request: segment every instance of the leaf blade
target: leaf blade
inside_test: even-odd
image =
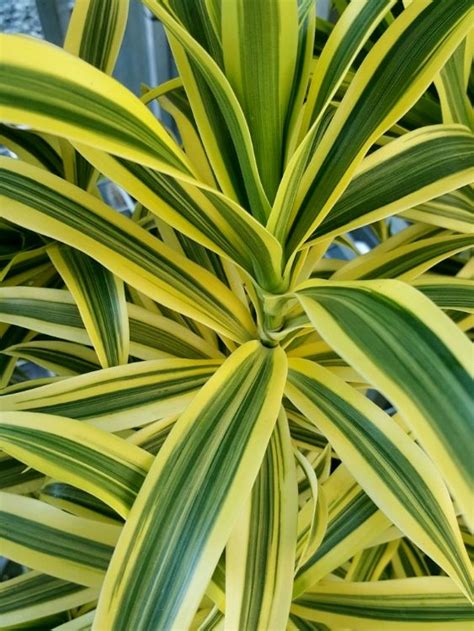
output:
[[[116,212],[96,198],[53,175],[17,160],[4,158],[0,160],[2,176],[1,191],[8,203],[2,204],[1,215],[7,215],[16,222],[20,211],[23,224],[79,249],[101,263],[115,274],[139,290],[167,306],[215,327],[228,337],[251,337],[243,330],[254,327],[249,314],[241,303],[216,277],[166,246],[132,221]],[[235,321],[235,316],[244,318],[243,329]],[[217,319],[212,318],[213,311]]]
[[[425,297],[408,285],[392,280],[378,281],[325,281],[310,281],[301,287],[300,293],[307,294],[301,301],[311,320],[330,345],[365,377],[385,394],[399,410],[421,444],[434,460],[466,517],[470,519],[470,498],[469,481],[471,476],[469,440],[470,426],[473,421],[470,412],[470,359],[465,337],[449,319]],[[439,382],[444,384],[442,389],[438,388]]]
[[[98,357],[103,368],[127,363],[128,359],[130,342],[129,337],[129,323],[123,282],[102,266],[98,264],[91,258],[72,248],[56,246],[48,248],[48,253],[56,269],[61,275],[77,304],[87,332],[94,345]]]
[[[284,351],[263,349],[258,342],[249,342],[233,354],[180,418],[160,451],[132,510],[103,589],[95,623],[99,629],[104,620],[125,629],[131,619],[136,629],[147,629],[151,625],[185,627],[189,624],[210,579],[243,501],[247,497],[258,470],[278,412],[286,371]],[[176,490],[177,468],[190,480],[195,479],[197,484]],[[143,576],[151,572],[155,578],[151,594],[149,584],[139,587]],[[188,469],[185,461],[200,462],[193,475]],[[169,555],[170,548],[182,547],[179,555]],[[170,572],[181,578],[169,583]],[[220,459],[224,454],[227,464],[224,472]],[[206,426],[215,428],[206,439]],[[191,438],[191,434],[198,431],[201,439]],[[153,555],[143,552],[151,547],[154,551]],[[199,516],[203,530],[195,524]],[[169,477],[171,462],[175,475]],[[227,439],[221,434],[228,426]],[[204,484],[208,491],[203,494],[200,490]],[[159,522],[159,531],[151,525]],[[202,440],[208,443],[203,451]],[[170,495],[169,484],[175,489]],[[213,460],[218,468],[210,467]],[[190,456],[199,453],[199,459]],[[222,496],[224,485],[228,489]],[[246,447],[251,444],[253,453]]]
[[[470,587],[470,571],[450,497],[436,468],[430,460],[412,440],[382,410],[340,379],[325,369],[305,360],[293,359],[289,365],[289,379],[286,391],[291,400],[325,433],[334,448],[355,478],[372,499],[397,526],[440,564],[463,589],[469,593]]]
[[[51,415],[26,412],[8,412],[4,411],[0,420],[0,444],[5,451],[37,470],[71,484],[97,497],[116,510],[121,516],[126,517],[153,461],[152,456],[138,447],[120,438],[81,422]]]
[[[295,466],[286,416],[280,413],[249,501],[236,525],[226,547],[226,624],[228,629],[284,629],[288,618],[292,593],[296,540],[297,512],[297,490]]]

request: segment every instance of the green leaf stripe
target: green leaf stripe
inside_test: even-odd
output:
[[[315,62],[315,69],[308,91],[299,132],[300,138],[305,136],[293,155],[286,170],[267,226],[280,240],[284,240],[289,223],[293,218],[293,208],[302,177],[333,116],[335,109],[330,103],[331,98],[344,77],[353,58],[390,6],[392,0],[361,0],[352,4],[333,30],[325,51]],[[320,23],[319,15],[316,28]]]
[[[352,557],[355,552],[371,542],[373,538],[388,528],[391,522],[383,514],[365,492],[347,472],[346,468],[341,465],[323,486],[329,498],[328,507],[328,522],[326,531],[320,546],[299,570],[295,578],[294,595],[299,595]]]
[[[0,536],[11,542],[22,545],[40,551],[44,554],[89,566],[105,572],[111,557],[113,550],[111,546],[73,535],[37,522],[33,522],[23,517],[2,511],[0,511],[1,519]]]
[[[322,623],[303,619],[293,614],[290,614],[289,621],[290,623],[288,627],[291,631],[297,630],[298,631],[331,631],[330,627]]]
[[[441,308],[446,309],[456,309],[470,311],[474,310],[474,281],[460,278],[446,278],[442,276],[430,276],[420,278],[413,283],[416,288]]]
[[[222,628],[222,624],[224,620],[224,615],[215,605],[208,615],[199,627],[199,631],[218,631]]]
[[[2,549],[7,557],[36,569],[48,568],[48,572],[54,576],[89,586],[99,586],[107,568],[120,532],[120,527],[75,517],[31,498],[10,494],[2,493],[0,508],[0,538],[2,542]]]
[[[297,521],[297,487],[293,452],[291,446],[286,415],[281,412],[268,446],[248,504],[234,527],[234,531],[226,547],[226,616],[229,628],[244,629],[276,629],[279,621],[288,617],[290,607],[295,561]]]
[[[373,546],[372,546],[358,553],[353,560],[350,569],[350,578],[351,582],[368,581],[375,581],[379,579],[384,569],[390,561],[398,546],[398,540]],[[349,574],[345,579],[349,581]]]
[[[98,596],[98,590],[67,581],[35,571],[30,571],[15,578],[0,583],[0,624],[4,630],[11,625],[28,622],[91,602]]]
[[[129,347],[129,324],[123,283],[108,270],[85,254],[67,246],[53,246],[48,251],[50,258],[74,297],[84,323],[103,367],[107,367],[127,363]]]
[[[69,293],[61,290],[41,289],[41,295],[32,287],[22,287],[8,288],[2,287],[0,291],[0,317],[2,322],[28,326],[42,333],[52,334],[57,325],[61,325],[60,334],[62,338],[64,333],[69,334],[67,339],[86,344],[90,343],[88,336],[83,326],[80,314]]]
[[[225,73],[242,107],[250,132],[255,151],[257,165],[267,197],[272,203],[281,177],[285,123],[296,63],[298,27],[297,4],[279,0],[264,4],[236,0],[222,5],[222,45]]]
[[[343,501],[336,512],[333,507],[333,513],[330,517],[327,530],[322,542],[312,558],[310,558],[300,570],[300,575],[313,566],[329,552],[334,550],[337,546],[344,542],[349,535],[354,536],[355,531],[368,520],[378,512],[377,507],[364,491],[354,484],[350,497],[341,498]],[[352,554],[353,548],[347,554]]]
[[[348,365],[333,351],[322,352],[316,351],[313,353],[304,354],[304,358],[309,360],[314,361],[326,367],[340,367]]]
[[[81,345],[66,342],[54,341],[34,341],[21,344],[13,345],[2,351],[2,353],[12,357],[24,359],[37,364],[60,375],[68,376],[86,373],[96,370],[100,368],[95,352],[91,349]]]
[[[306,449],[324,449],[327,445],[327,439],[316,429],[314,425],[301,416],[296,415],[292,412],[288,412],[291,437],[295,443]]]
[[[364,160],[355,176],[341,197],[310,238],[317,239],[349,230],[389,215],[393,204],[397,213],[440,194],[439,184],[445,179],[447,191],[471,180],[474,163],[474,138],[463,127],[438,125],[424,128],[407,134],[380,149]],[[432,196],[433,184],[436,192]]]
[[[312,280],[302,291],[304,307],[327,342],[371,382],[375,384],[400,411],[424,447],[437,463],[452,492],[462,504],[465,515],[469,514],[466,485],[473,483],[472,457],[469,436],[474,430],[474,419],[471,413],[471,380],[467,367],[465,337],[440,310],[413,288],[394,280],[349,283],[324,281],[315,284]]]
[[[76,54],[82,59],[107,73],[113,67],[117,50],[113,50],[121,40],[126,21],[127,5],[127,0],[87,0],[87,14],[81,29],[80,46]],[[69,50],[68,41],[66,37],[65,48]],[[74,25],[74,18],[72,18],[70,28]]]
[[[71,513],[80,515],[90,512],[91,518],[98,519],[98,515],[109,519],[108,520],[118,521],[121,519],[117,512],[112,509],[104,502],[90,494],[69,484],[61,482],[49,482],[40,489],[40,499],[57,506],[66,509]]]
[[[133,355],[143,359],[155,359],[165,357],[179,357],[196,359],[221,357],[222,353],[217,349],[216,334],[212,329],[161,304],[158,306],[154,301],[138,294],[129,285],[127,288],[136,305],[127,304],[131,326],[133,319],[136,330],[133,346]]]
[[[40,377],[42,378],[33,379],[25,381],[21,381],[3,388],[1,391],[2,395],[12,394],[29,390],[33,388],[57,382],[61,381],[64,377]]]
[[[69,23],[64,44],[65,50],[82,59],[104,72],[111,74],[115,64],[126,26],[128,9],[128,0],[85,0],[84,2],[76,3]],[[94,174],[94,167],[78,153],[74,151],[72,158],[74,173],[74,182],[81,188],[87,191]]]
[[[351,3],[344,13],[344,18],[336,24],[329,39],[326,50],[318,60],[317,70],[309,90],[306,107],[303,117],[303,128],[305,132],[324,110],[340,84],[355,57],[390,7],[394,4],[394,0],[359,0],[355,3]]]
[[[402,567],[406,577],[425,575],[426,576],[430,574],[429,568],[423,555],[419,549],[408,540],[403,540],[401,541],[397,551],[397,559]]]
[[[0,124],[0,136],[2,143],[9,147],[16,153],[15,148],[18,147],[33,157],[49,171],[59,176],[64,177],[64,169],[61,156],[55,150],[45,139],[38,134],[22,129],[17,129],[6,125]]]
[[[190,237],[196,239],[203,245],[235,262],[256,278],[259,283],[266,286],[270,290],[278,286],[280,279],[282,250],[280,245],[272,235],[268,234],[260,224],[240,206],[223,195],[203,185],[196,186],[130,161],[103,155],[95,151],[86,151],[85,154],[103,171],[109,171],[115,180],[123,183],[124,187],[152,212],[174,227]],[[255,251],[259,251],[259,256],[255,257]]]
[[[460,232],[472,233],[474,228],[474,190],[469,186],[465,186],[456,191],[442,195],[430,201],[407,210],[403,212],[402,216],[413,221],[419,221],[440,226]]]
[[[66,466],[66,462],[70,460],[75,472],[87,479],[93,476],[96,483],[100,483],[105,492],[113,494],[127,506],[131,506],[145,478],[146,471],[139,471],[133,472],[126,466],[117,461],[109,464],[102,454],[98,454],[93,450],[76,444],[72,452],[70,441],[59,436],[53,436],[46,432],[7,428],[0,424],[0,442],[7,451],[12,447],[22,447],[30,453],[40,457],[46,457],[51,462],[59,467]],[[91,473],[87,471],[93,466],[95,470]]]
[[[318,158],[311,163],[305,175],[304,196],[288,229],[286,243],[286,250],[289,256],[329,211],[336,194],[348,183],[360,159],[372,143],[374,135],[379,135],[399,118],[402,101],[405,112],[419,97],[431,82],[434,73],[441,66],[470,26],[470,14],[472,7],[469,0],[447,0],[441,3],[417,1],[408,7],[378,41],[364,61],[357,74],[361,80],[353,82],[353,88],[348,91],[322,141]]]
[[[381,278],[411,278],[424,272],[442,260],[474,246],[474,235],[452,235],[419,240],[414,243],[399,247],[387,252],[380,253],[375,249],[347,264],[334,273],[331,278],[335,280],[350,279],[367,280]]]
[[[469,65],[472,52],[468,44],[469,40],[469,35],[460,45],[453,54],[441,71],[435,84],[440,98],[443,120],[447,122],[454,122],[462,124],[474,131],[474,117],[471,104],[467,93],[466,86],[467,81],[465,77],[466,60]]]
[[[154,455],[156,455],[164,443],[176,422],[176,418],[174,415],[173,417],[162,419],[156,422],[146,426],[141,430],[132,435],[129,439],[132,443],[137,445],[143,449]]]
[[[77,421],[33,413],[3,412],[0,421],[0,444],[4,450],[47,474],[55,477],[60,475],[64,481],[86,489],[93,488],[96,495],[111,506],[123,516],[127,514],[144,480],[152,459],[148,454],[116,437],[91,427],[77,427]],[[22,424],[22,419],[28,421]]]
[[[74,377],[24,392],[6,395],[2,399],[2,410],[26,410],[57,415],[80,420],[90,420],[94,425],[106,428],[112,431],[150,422],[165,414],[180,411],[216,370],[219,361],[153,360],[108,369]]]
[[[313,56],[313,47],[316,29],[316,8],[311,0],[301,0],[298,4],[297,8],[298,16],[298,42],[295,69],[294,72],[292,90],[288,107],[288,113],[286,127],[287,140],[286,144],[285,163],[291,152],[292,139],[296,139],[297,127],[302,106],[307,93],[310,72]]]
[[[28,41],[23,40],[20,44],[24,53],[19,60],[4,56],[0,69],[0,106],[7,108],[9,112],[28,112],[36,118],[39,129],[47,131],[53,120],[61,125],[61,134],[72,140],[84,141],[84,131],[91,139],[92,145],[115,154],[116,150],[135,160],[140,155],[152,165],[158,165],[175,171],[186,172],[185,160],[171,143],[157,121],[144,105],[122,86],[79,58],[72,58],[65,52],[53,47],[48,43],[36,40]],[[73,71],[70,76],[66,70],[60,74],[29,66],[22,58],[28,54],[45,59],[42,69],[63,67]],[[13,50],[16,43],[12,36],[2,35],[5,48]],[[101,87],[100,91],[89,88],[92,77]],[[73,80],[76,72],[80,81]],[[109,98],[107,86],[113,95]]]
[[[11,288],[0,288],[0,321],[26,326],[41,333],[89,345],[90,341],[84,328],[79,311],[68,291],[45,288],[37,289],[30,287],[13,287]],[[145,309],[128,303],[131,346],[131,356],[141,359],[154,359],[162,357],[179,357],[193,359],[204,359],[218,355],[217,350],[197,335],[170,319],[151,313]],[[35,353],[36,346],[29,346],[29,352]],[[11,343],[16,340],[7,340]],[[21,332],[25,329],[17,329]]]
[[[42,473],[26,466],[24,463],[3,453],[0,457],[0,489],[13,491],[16,486],[25,484],[37,481],[39,484],[44,477]]]
[[[380,629],[381,621],[395,623],[400,626],[386,626],[390,629],[401,628],[410,623],[430,623],[439,625],[446,624],[449,630],[449,622],[456,622],[460,625],[452,627],[457,629],[468,627],[473,618],[472,606],[464,596],[454,591],[449,579],[442,577],[429,577],[384,581],[369,583],[349,583],[320,586],[312,592],[304,595],[297,600],[292,609],[297,614],[311,619],[327,621],[331,624],[341,624],[342,620],[352,618],[357,630],[368,629]],[[377,621],[377,626],[370,624],[371,620]]]
[[[190,34],[195,30],[189,25],[190,32],[183,28],[166,7],[151,0],[144,0],[149,9],[154,13],[163,24],[170,35],[173,52],[185,89],[192,91],[194,115],[200,131],[200,135],[221,188],[228,197],[238,200],[243,207],[248,209],[263,224],[269,213],[270,207],[259,176],[254,149],[247,122],[237,98],[228,81],[215,62]],[[192,25],[197,24],[193,18]]]
[[[15,165],[16,161],[7,158],[2,160],[0,193],[8,200],[14,200],[24,207],[37,211],[29,224],[39,229],[47,223],[46,233],[80,249],[135,287],[137,272],[147,287],[142,287],[146,293],[168,306],[216,327],[231,338],[241,335],[247,339],[249,335],[236,318],[236,314],[243,313],[246,320],[251,321],[239,300],[214,276],[170,249],[131,221],[84,192],[49,174],[38,172],[36,180],[32,175],[38,171],[32,167],[26,169],[26,176],[24,165]],[[22,215],[22,222],[27,223],[27,213]],[[3,203],[2,214],[8,214],[6,207]],[[44,222],[35,223],[41,216]],[[12,220],[19,219],[15,212]],[[65,225],[68,229],[66,236]]]
[[[248,497],[259,468],[277,416],[286,370],[285,356],[280,349],[267,350],[257,342],[249,342],[234,353],[200,392],[178,421],[164,446],[158,454],[127,521],[99,602],[96,624],[105,619],[119,631],[133,626],[140,631],[151,628],[186,627],[190,622],[224,547],[242,504]],[[116,599],[120,599],[120,614],[115,604]]]

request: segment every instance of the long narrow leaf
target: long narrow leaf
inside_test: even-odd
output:
[[[93,344],[101,364],[104,368],[116,365],[127,363],[129,350],[129,323],[123,282],[102,266],[89,257],[74,249],[66,246],[55,246],[48,249],[48,253],[55,267],[62,277],[76,302],[86,329]]]
[[[293,606],[294,613],[304,618],[328,624],[330,628],[348,627],[356,631],[377,631],[382,628],[391,631],[417,631],[421,629],[442,629],[457,631],[464,631],[473,623],[472,608],[468,600],[456,590],[455,585],[446,577],[427,577],[382,581],[375,583],[329,583],[321,585],[313,591],[298,599]]]
[[[286,247],[288,257],[326,216],[333,205],[344,191],[362,158],[372,143],[416,102],[470,28],[472,7],[469,0],[447,0],[441,3],[432,3],[427,0],[418,0],[405,10],[391,25],[367,55],[318,147],[318,152],[303,176],[294,207],[281,209],[274,230]]]
[[[263,186],[271,204],[278,187],[282,170],[285,124],[296,64],[298,36],[298,16],[296,3],[278,0],[262,5],[258,2],[247,2],[243,0],[222,3],[222,46],[225,73],[241,105],[247,121],[255,150],[256,159]]]
[[[468,593],[470,589],[470,571],[450,497],[436,468],[425,454],[383,411],[361,394],[325,369],[305,360],[293,359],[289,365],[289,381],[286,392],[290,398],[325,434],[333,447],[352,474],[372,499],[392,521],[398,527],[442,566]]]
[[[7,123],[26,124],[37,130],[47,132],[131,159],[170,173],[189,173],[185,158],[152,114],[134,95],[116,81],[84,61],[46,42],[35,39],[1,34],[1,45],[3,53],[0,68],[0,78],[2,117]],[[42,60],[41,66],[36,63],[38,59]]]
[[[171,308],[193,317],[232,338],[239,337],[248,338],[247,329],[253,330],[253,325],[241,302],[221,283],[211,274],[173,251],[130,220],[116,212],[94,197],[51,174],[16,160],[2,158],[0,164],[2,177],[0,191],[3,197],[0,215],[9,217],[13,221],[18,221],[21,215],[21,223],[79,249],[105,266],[112,272],[144,293]],[[244,319],[241,326],[235,321],[235,317]]]
[[[294,598],[305,592],[319,581],[351,558],[355,553],[369,545],[376,536],[384,533],[389,527],[391,523],[356,482],[344,466],[340,465],[322,487],[327,501],[328,513],[327,529],[320,545],[298,570],[295,578],[294,589]]]
[[[267,350],[257,342],[249,342],[236,351],[201,391],[177,422],[155,461],[138,496],[125,527],[101,593],[95,627],[112,626],[118,630],[133,626],[137,631],[151,628],[186,628],[191,621],[236,520],[255,480],[276,420],[286,373],[286,359],[281,349]]]
[[[311,240],[327,238],[410,208],[470,182],[474,176],[474,138],[465,128],[456,126],[444,126],[437,125],[423,128],[406,134],[371,154],[362,161],[353,179],[346,190],[313,234]]]
[[[0,497],[0,538],[3,554],[9,558],[36,570],[46,571],[53,576],[87,586],[98,588],[101,584],[122,527],[97,522],[76,517],[32,498],[1,492]]]
[[[472,473],[469,437],[472,432],[470,358],[469,348],[464,335],[443,312],[424,296],[408,285],[393,280],[344,282],[330,281],[311,281],[300,287],[298,295],[308,315],[327,342],[365,377],[379,388],[396,407],[421,444],[436,463],[467,520],[471,521],[471,487]]]
[[[19,327],[28,327],[32,330],[54,337],[86,345],[92,344],[83,325],[79,311],[70,293],[64,290],[29,287],[1,287],[0,292],[0,321],[19,325],[18,332],[4,335],[3,342],[9,348],[25,336],[25,330]],[[132,356],[141,359],[154,359],[170,357],[179,357],[193,359],[214,358],[222,356],[220,352],[208,342],[184,326],[171,319],[156,314],[142,307],[127,303],[131,342],[130,347]],[[32,337],[32,333],[28,332],[28,338]]]
[[[258,171],[255,153],[247,122],[237,98],[228,81],[215,61],[191,34],[196,26],[196,21],[188,19],[187,29],[176,18],[176,14],[169,11],[167,6],[154,0],[144,0],[146,4],[164,25],[167,30],[175,59],[186,90],[191,96],[190,100],[203,143],[217,179],[223,192],[229,197],[238,201],[245,207],[263,224],[269,213],[270,207]],[[187,14],[188,2],[175,2],[177,13]]]
[[[31,411],[88,421],[91,424],[112,432],[149,423],[160,417],[183,411],[199,389],[216,370],[221,362],[167,359],[133,363],[129,365],[105,369],[21,392],[3,395],[2,401],[2,411]]]
[[[294,460],[286,416],[281,412],[269,444],[249,501],[238,520],[226,548],[226,627],[230,630],[236,629],[249,630],[285,629],[292,596],[297,522],[297,488]]]
[[[334,27],[323,51],[317,62],[313,79],[308,92],[300,133],[305,134],[309,128],[325,109],[339,86],[354,59],[381,20],[395,3],[393,0],[360,0],[350,4]]]
[[[27,623],[31,623],[36,620],[92,602],[97,598],[99,590],[95,588],[90,588],[74,583],[62,580],[37,571],[30,571],[17,577],[0,583],[0,626],[4,629]]]
[[[6,452],[38,470],[54,478],[58,478],[88,492],[102,500],[123,516],[127,515],[153,461],[152,456],[138,447],[118,437],[84,423],[51,415],[26,412],[2,412],[0,423],[0,445]]]

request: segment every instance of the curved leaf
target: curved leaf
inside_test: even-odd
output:
[[[151,297],[171,308],[197,319],[231,338],[248,339],[254,326],[242,303],[216,277],[172,250],[127,218],[116,212],[96,198],[51,174],[16,160],[0,158],[1,183],[0,190],[4,200],[0,212],[0,216],[7,216],[13,221],[18,221],[20,215],[22,224],[78,249],[92,257],[120,278]]]
[[[105,502],[123,516],[127,515],[153,461],[152,455],[118,437],[81,422],[45,414],[26,412],[2,412],[0,423],[0,446],[8,453],[34,468],[54,478],[58,478],[92,494]]]
[[[335,350],[383,393],[396,407],[411,430],[438,467],[467,520],[471,521],[471,485],[472,475],[470,441],[474,420],[471,413],[470,351],[464,335],[449,318],[428,299],[412,287],[394,280],[370,281],[309,281],[300,287],[297,294],[308,315],[318,331]]]
[[[191,621],[238,516],[255,480],[278,414],[286,372],[286,359],[282,349],[268,350],[256,342],[248,342],[230,356],[179,419],[157,457],[130,513],[102,590],[95,622],[96,627],[112,626],[118,630],[133,627],[139,631],[151,628],[186,628]]]

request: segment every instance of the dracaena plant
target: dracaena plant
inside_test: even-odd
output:
[[[111,77],[126,22],[127,0],[80,0],[74,10],[63,49],[28,38],[4,35],[1,44],[1,141],[17,156],[0,158],[2,288],[0,294],[2,395],[0,424],[3,554],[30,570],[0,585],[3,626],[46,624],[64,629],[91,628],[100,631],[215,629],[262,631],[285,629],[467,629],[471,583],[468,553],[472,526],[468,332],[473,304],[471,275],[473,142],[468,95],[472,8],[470,0],[420,0],[404,5],[394,0],[338,0],[336,25],[316,20],[313,0],[228,1],[144,0],[167,32],[180,77],[135,96]],[[102,202],[97,182],[105,176],[137,201],[131,217]],[[369,223],[379,245],[362,255],[350,234]],[[179,133],[170,134],[146,106],[155,99],[172,115]],[[50,370],[47,377],[17,380],[24,359]],[[407,228],[392,234],[388,219],[396,214]],[[346,261],[326,255],[337,244],[349,254]]]

